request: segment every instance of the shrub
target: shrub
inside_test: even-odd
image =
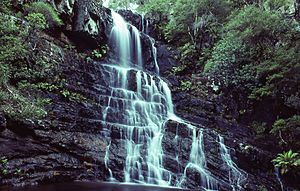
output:
[[[289,150],[289,151],[278,154],[276,158],[271,161],[274,163],[275,167],[280,168],[280,170],[281,174],[285,174],[291,170],[300,166],[300,157],[299,153],[294,152],[291,150]]]
[[[0,3],[0,12],[7,13],[11,12],[10,11],[11,5],[11,0],[1,0]]]
[[[28,5],[27,4],[26,10],[30,13],[39,13],[43,14],[47,22],[48,26],[48,27],[52,28],[54,27],[61,26],[63,23],[61,19],[60,19],[58,14],[53,7],[49,4],[42,2],[35,2]]]
[[[273,128],[270,132],[274,134],[276,134],[280,131],[284,129],[286,125],[286,121],[283,119],[278,119],[277,122],[276,120],[272,126]]]
[[[23,59],[27,54],[28,53],[26,44],[24,43],[24,39],[25,39],[27,35],[26,31],[23,26],[18,25],[15,19],[11,17],[7,16],[0,16],[0,64],[3,64],[8,65],[13,62]]]
[[[187,81],[181,81],[180,84],[180,90],[185,91],[190,90],[191,89],[193,84],[191,83],[193,82]]]
[[[40,13],[30,13],[25,17],[31,27],[31,28],[35,29],[39,29],[42,30],[48,27],[47,26],[46,20],[44,15]]]
[[[290,148],[300,149],[300,143],[299,139],[300,133],[300,116],[298,115],[296,115],[292,117],[287,119],[279,119],[276,121],[274,123],[270,132],[272,134],[280,138],[280,144],[286,146]]]
[[[1,109],[8,115],[13,118],[24,119],[42,119],[47,113],[43,108],[46,103],[47,100],[41,99],[37,99],[33,101],[21,95],[18,91],[14,89],[10,89],[7,93],[7,91],[1,91],[0,100],[3,104],[0,105],[0,109]]]
[[[255,130],[256,134],[260,135],[264,133],[267,127],[267,124],[264,122],[260,122],[254,121],[251,125],[254,130]]]

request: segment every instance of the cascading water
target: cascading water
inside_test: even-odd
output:
[[[146,34],[150,33],[149,32],[149,27],[148,29],[149,25],[149,21],[144,17],[146,16],[142,15],[142,32]]]
[[[143,66],[142,53],[142,49],[140,35],[139,31],[136,27],[132,27],[133,44],[134,46],[132,48],[134,51],[134,55],[133,55],[135,58],[136,62],[141,69]]]
[[[107,124],[117,125],[123,129],[122,133],[122,137],[125,141],[127,154],[125,164],[124,172],[125,182],[137,182],[164,185],[169,185],[170,173],[162,167],[163,158],[162,141],[163,134],[162,127],[169,114],[173,112],[171,93],[166,83],[157,76],[152,76],[143,71],[142,51],[139,31],[133,26],[128,25],[119,14],[112,12],[114,24],[111,34],[111,42],[115,47],[116,53],[119,60],[117,63],[103,66],[107,72],[111,91],[107,99],[107,105],[104,110],[103,115],[103,121]],[[137,87],[133,90],[128,79],[133,77]],[[110,121],[108,115],[117,115],[121,117],[115,121]],[[147,174],[143,173],[146,167]]]
[[[108,84],[109,92],[101,97],[104,103],[102,121],[109,133],[113,127],[117,127],[120,134],[120,138],[126,149],[126,156],[124,168],[124,182],[129,183],[134,182],[146,184],[155,184],[165,186],[174,186],[181,187],[186,178],[187,170],[190,168],[197,170],[201,175],[200,185],[206,189],[217,189],[216,181],[211,175],[207,168],[204,148],[203,131],[202,131],[174,115],[171,92],[168,86],[159,76],[159,69],[157,59],[157,52],[154,39],[149,37],[152,47],[152,54],[154,61],[156,75],[151,75],[143,69],[142,47],[141,44],[140,33],[137,28],[126,23],[125,20],[118,14],[112,11],[112,16],[114,25],[111,32],[110,39],[110,45],[115,49],[116,60],[112,63],[102,65]],[[164,168],[163,164],[164,156],[162,142],[164,135],[164,129],[165,123],[170,119],[183,123],[193,131],[192,145],[189,162],[182,173],[178,174],[174,174]],[[110,168],[109,154],[111,145],[110,141],[106,148],[105,165],[110,175],[110,180],[115,180],[113,173]],[[225,157],[227,150],[224,150],[222,141],[220,138],[221,152],[224,153],[224,161],[229,161]],[[147,31],[148,26],[142,26],[143,30]],[[234,168],[234,164],[227,163],[230,167]],[[233,184],[239,184],[239,182],[233,182]]]
[[[201,129],[197,132],[196,128],[190,124],[186,124],[193,132],[193,138],[192,147],[190,155],[190,161],[187,165],[184,171],[184,175],[183,175],[179,184],[180,186],[186,177],[187,171],[190,167],[196,170],[200,173],[201,177],[200,179],[202,187],[208,189],[216,189],[217,187],[216,183],[215,182],[208,171],[206,169],[206,161],[204,149],[203,130]]]
[[[120,15],[114,12],[112,12],[112,14],[114,25],[112,29],[110,39],[113,41],[118,43],[117,50],[118,54],[119,54],[118,58],[120,59],[120,63],[122,63],[122,66],[127,66],[128,64],[128,59],[132,58],[131,57],[130,50],[130,45],[131,41],[130,36],[130,32],[128,29],[127,23],[124,20]]]
[[[225,144],[224,143],[224,139],[222,136],[218,135],[218,141],[219,141],[221,157],[226,165],[228,166],[229,170],[228,169],[229,177],[229,181],[231,185],[233,190],[239,190],[242,188],[241,184],[246,178],[242,172],[236,165],[232,160],[229,152]]]

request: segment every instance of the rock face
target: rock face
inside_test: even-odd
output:
[[[121,135],[122,129],[112,124],[109,132],[102,122],[104,101],[98,97],[107,97],[110,93],[105,75],[107,71],[102,66],[115,61],[110,58],[106,58],[100,62],[92,61],[87,61],[79,56],[75,51],[63,49],[59,43],[51,42],[49,43],[59,49],[59,54],[51,57],[59,63],[59,70],[66,79],[66,85],[69,90],[84,96],[84,100],[74,101],[54,93],[47,93],[43,96],[52,99],[52,104],[47,106],[48,116],[44,120],[36,122],[13,119],[0,113],[0,156],[8,162],[0,161],[0,168],[6,172],[1,174],[0,186],[19,186],[79,180],[100,181],[108,181],[111,175],[107,166],[107,159],[109,159],[109,168],[113,170],[113,177],[119,181],[124,181],[124,171],[126,152]],[[177,114],[194,123],[196,127],[195,134],[203,133],[203,142],[206,159],[206,165],[209,170],[212,182],[216,181],[220,190],[232,190],[231,181],[240,181],[241,190],[257,190],[265,188],[272,190],[280,190],[280,186],[273,175],[266,172],[271,168],[270,157],[269,153],[252,145],[249,139],[250,132],[238,124],[218,116],[218,105],[211,100],[205,100],[193,97],[185,93],[174,92],[173,97],[177,110]],[[106,42],[109,36],[112,25],[112,21],[109,10],[91,1],[53,1],[54,6],[64,15],[66,27],[63,32],[77,45],[78,49],[92,49]],[[182,176],[185,172],[185,178],[180,183],[184,187],[201,190],[199,182],[205,179],[195,168],[184,168],[189,165],[193,141],[193,132],[184,122],[166,121],[162,145],[165,157],[163,161],[165,168],[174,174],[170,182],[176,183],[176,174]],[[180,53],[161,42],[156,43],[161,72],[176,87],[177,80],[166,75],[171,68],[179,64],[176,60]],[[210,128],[216,129],[225,135],[225,143],[231,148],[232,160],[242,169],[235,179],[231,179],[229,173],[236,173],[222,157],[220,136]],[[152,42],[148,35],[141,34],[143,53],[145,68],[149,73],[153,73],[155,68],[153,57]],[[141,17],[136,15],[129,11],[122,11],[121,14],[134,25],[141,30]],[[116,115],[111,115],[110,121],[118,121],[120,116]],[[135,84],[128,84],[133,91],[137,88]],[[110,152],[107,157],[107,147]]]
[[[85,0],[76,1],[78,0],[73,0],[71,1],[61,1],[52,3],[61,14],[65,22],[66,29],[67,33],[71,39],[76,44],[79,49],[94,49],[99,47],[107,42],[107,38],[111,30],[112,22],[110,15],[110,10],[102,6],[100,2]]]

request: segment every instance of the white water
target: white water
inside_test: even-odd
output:
[[[114,12],[112,12],[113,21],[114,25],[112,29],[110,38],[113,43],[117,46],[117,52],[118,52],[121,65],[126,66],[128,65],[129,60],[131,57],[130,50],[130,46],[131,40],[130,31],[128,30],[128,26],[124,19],[118,14]]]
[[[149,33],[149,21],[144,17],[146,16],[142,15],[142,32],[148,35]]]
[[[195,170],[199,172],[200,174],[200,178],[199,182],[203,189],[208,190],[216,190],[218,186],[216,182],[207,169],[206,163],[206,159],[204,147],[204,142],[203,129],[198,130],[196,127],[177,117],[173,117],[173,120],[184,124],[189,128],[191,129],[193,133],[192,146],[189,158],[189,162],[186,166],[184,170],[184,172],[182,176],[177,184],[178,187],[182,187],[182,186],[187,178],[187,172],[190,168]]]
[[[132,26],[133,45],[134,45],[131,49],[135,50],[134,51],[134,53],[135,61],[140,68],[144,67],[143,66],[142,53],[142,48],[140,36],[140,32],[139,31],[136,27]]]
[[[229,151],[224,143],[224,139],[222,136],[218,135],[219,143],[220,147],[220,151],[221,157],[229,169],[228,172],[229,181],[232,187],[232,190],[240,190],[242,187],[241,183],[248,177],[245,177],[243,171],[237,167],[237,166],[232,160]]]
[[[155,67],[156,76],[151,75],[143,70],[142,48],[139,31],[133,26],[128,25],[119,14],[112,12],[114,25],[110,37],[110,42],[114,47],[118,59],[115,63],[107,64],[102,64],[107,76],[110,91],[107,95],[103,97],[105,104],[103,108],[103,123],[109,128],[116,127],[120,129],[120,135],[126,150],[126,157],[124,171],[124,183],[131,183],[136,182],[146,184],[156,184],[162,186],[171,186],[171,182],[172,176],[175,176],[177,186],[180,187],[187,177],[187,171],[190,167],[196,170],[201,174],[201,180],[199,180],[199,185],[206,189],[217,189],[217,184],[207,168],[205,155],[203,131],[195,127],[175,116],[174,112],[171,92],[167,84],[158,76],[159,72],[159,68],[157,60],[157,50],[155,46],[155,41],[150,36]],[[164,168],[163,164],[164,156],[162,144],[165,122],[169,119],[183,123],[193,131],[193,141],[191,147],[190,160],[181,175],[175,175]],[[230,183],[239,185],[240,181],[236,179],[237,168],[231,159],[222,139],[220,138],[221,155],[223,159],[229,167],[233,169],[230,175]],[[110,180],[114,180],[113,173],[109,166],[109,144],[106,149],[105,161],[105,165],[110,174]],[[147,32],[148,28],[147,24],[141,28]]]
[[[159,68],[157,60],[157,48],[155,46],[155,40],[154,39],[150,37],[151,42],[152,46],[152,51],[154,60],[155,70],[158,75],[159,73]]]
[[[284,191],[285,190],[284,187],[283,183],[280,177],[280,173],[278,168],[276,166],[275,169],[275,174],[276,178],[280,185],[281,191]]]
[[[113,63],[110,65],[102,65],[109,74],[109,86],[111,90],[110,94],[107,98],[107,105],[104,110],[103,115],[103,121],[107,124],[115,125],[122,128],[122,135],[126,150],[126,158],[124,171],[125,183],[135,182],[163,185],[169,185],[171,174],[162,167],[163,157],[162,143],[163,133],[162,128],[169,114],[173,112],[171,93],[166,83],[158,77],[152,76],[143,71],[142,50],[139,31],[133,26],[129,26],[119,14],[113,12],[112,15],[114,22],[114,26],[111,33],[111,42],[115,47],[115,51],[120,59],[117,63]],[[117,121],[109,121],[108,116],[118,115]],[[133,89],[129,84],[136,83],[136,89]],[[147,153],[142,153],[145,146]],[[133,76],[135,81],[128,80]],[[147,174],[143,173],[145,170],[146,165]]]

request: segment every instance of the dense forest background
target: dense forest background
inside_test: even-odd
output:
[[[156,32],[154,37],[171,45],[180,51],[181,55],[178,59],[181,65],[173,68],[168,74],[177,76],[180,80],[180,84],[177,90],[187,92],[193,95],[205,97],[210,96],[222,96],[224,105],[228,110],[224,111],[224,117],[242,124],[255,132],[257,142],[262,145],[275,146],[269,150],[275,150],[278,155],[273,161],[275,165],[281,169],[281,174],[290,173],[294,175],[299,175],[300,157],[300,34],[300,0],[284,0],[180,0],[112,1],[108,5],[113,8],[133,8],[151,20]],[[45,56],[46,52],[36,50],[41,48],[37,37],[47,33],[54,35],[60,30],[63,25],[62,16],[49,4],[43,2],[25,1],[29,3],[21,6],[9,0],[1,0],[0,9],[0,111],[11,117],[23,118],[38,121],[48,114],[43,107],[51,103],[51,99],[42,98],[38,95],[51,91],[60,94],[63,98],[78,101],[86,99],[81,95],[70,91],[64,87],[64,77],[56,72],[57,64]],[[105,45],[99,49],[77,54],[87,59],[92,58],[98,59],[106,54]],[[2,158],[0,162],[5,165],[6,159]],[[72,49],[75,47],[66,46],[65,49]],[[1,173],[5,174],[5,167]],[[231,107],[234,102],[235,108]]]

